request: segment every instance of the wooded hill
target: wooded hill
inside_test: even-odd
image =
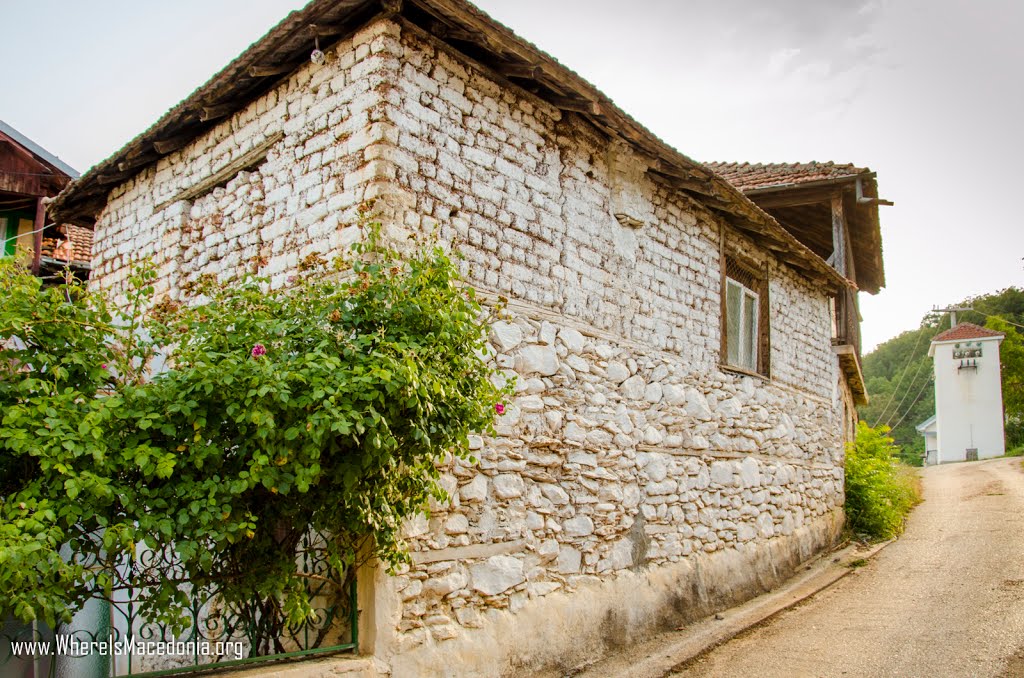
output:
[[[915,431],[915,426],[934,414],[934,385],[932,359],[927,356],[931,338],[950,327],[950,315],[930,313],[923,318],[919,329],[905,332],[881,344],[864,358],[863,370],[871,404],[859,409],[861,418],[871,425],[885,424],[893,429],[893,436],[907,463],[920,464],[924,448],[923,438]],[[1011,287],[998,292],[966,299],[953,306],[972,307],[973,311],[958,313],[958,322],[972,322],[1007,334],[1000,349],[1004,406],[1007,414],[1007,449],[1024,445],[1024,289]]]

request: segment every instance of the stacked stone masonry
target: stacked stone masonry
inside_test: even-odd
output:
[[[651,218],[638,229],[621,225],[610,209],[617,156],[631,153],[573,115],[561,112],[408,26],[383,19],[336,46],[324,66],[307,65],[207,134],[116,189],[97,226],[93,284],[119,290],[133,261],[152,255],[161,269],[157,292],[176,299],[203,274],[231,279],[254,270],[282,287],[308,254],[339,255],[357,235],[355,211],[366,200],[379,199],[390,227],[418,230],[439,225],[445,241],[459,241],[467,279],[486,293],[509,297],[508,318],[492,328],[493,359],[516,383],[516,396],[499,422],[497,438],[472,438],[477,465],[454,460],[443,468],[442,482],[453,499],[406,529],[415,565],[387,582],[399,607],[391,612],[393,628],[376,631],[392,638],[396,654],[443,643],[559,592],[719,551],[750,552],[791,534],[833,521],[843,499],[844,386],[832,351],[829,303],[826,294],[727,227],[724,231],[728,249],[768,271],[771,326],[771,379],[744,375],[721,367],[719,239],[724,227],[701,205],[647,175],[631,186]],[[261,162],[190,202],[173,199],[279,132],[284,135]]]

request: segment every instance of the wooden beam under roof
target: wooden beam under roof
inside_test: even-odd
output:
[[[557,96],[546,98],[549,103],[562,110],[600,116],[602,113],[602,107],[600,102],[596,101],[586,100],[581,98]]]
[[[118,168],[119,172],[129,172],[134,169],[144,167],[149,164],[158,160],[163,156],[157,152],[142,152],[118,163]]]
[[[123,182],[130,177],[132,173],[129,170],[124,172],[110,173],[102,173],[97,176],[97,182],[102,185],[109,185]]]
[[[199,116],[200,121],[206,122],[224,117],[231,114],[236,108],[235,104],[226,103],[209,106],[204,106]]]
[[[310,24],[309,28],[313,35],[319,37],[329,37],[339,35],[344,31],[344,27],[339,24]]]
[[[248,70],[250,77],[267,77],[289,73],[298,67],[298,63],[287,63],[275,65],[263,65],[251,66]]]
[[[745,192],[751,200],[764,209],[808,205],[820,203],[826,205],[831,204],[832,198],[836,191],[841,189],[834,186],[810,188],[805,189],[794,187],[784,191],[763,193]]]
[[[496,71],[506,78],[511,77],[522,79],[536,79],[540,78],[543,72],[539,66],[532,64],[497,64],[493,67]]]
[[[657,160],[650,166],[649,171],[665,176],[668,182],[675,188],[684,190],[704,196],[711,197],[716,196],[713,186],[707,181],[696,178],[686,169],[671,165],[662,160]]]
[[[193,132],[188,132],[174,136],[154,141],[153,146],[156,151],[162,155],[166,155],[183,147],[195,138],[197,134]]]
[[[245,153],[231,161],[211,175],[189,187],[180,191],[172,197],[156,205],[154,209],[159,211],[171,203],[183,200],[191,200],[207,193],[216,187],[225,184],[240,172],[254,167],[264,160],[273,146],[280,142],[284,137],[283,131],[275,131],[269,135],[261,142]]]

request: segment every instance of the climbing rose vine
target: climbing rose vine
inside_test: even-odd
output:
[[[189,602],[181,583],[185,579],[231,603],[258,599],[292,623],[313,615],[308,585],[296,568],[296,549],[309,530],[325,536],[329,576],[349,577],[358,558],[376,557],[392,569],[408,561],[400,535],[403,522],[445,494],[438,484],[438,465],[467,457],[470,432],[490,433],[509,393],[486,356],[487,317],[471,289],[460,283],[455,262],[434,244],[421,242],[410,256],[380,245],[379,228],[371,227],[365,240],[331,269],[315,255],[305,260],[287,290],[270,290],[267,281],[252,277],[223,286],[207,278],[192,286],[185,304],[153,300],[154,269],[144,266],[133,271],[129,294],[114,306],[102,296],[71,283],[45,288],[13,261],[0,262],[0,589],[0,617],[65,621],[90,597],[107,597],[118,585],[118,563],[143,549],[174,554],[175,568],[135,581],[147,618],[181,624]]]

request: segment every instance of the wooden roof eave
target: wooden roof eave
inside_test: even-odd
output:
[[[590,83],[473,6],[459,0],[317,0],[291,14],[206,83],[114,155],[94,167],[67,188],[51,203],[50,212],[58,220],[91,228],[112,187],[136,175],[165,154],[183,146],[215,124],[214,113],[221,117],[239,109],[271,86],[242,87],[255,68],[273,72],[267,65],[294,63],[293,70],[305,62],[313,35],[300,48],[288,47],[309,26],[333,26],[336,41],[382,15],[412,21],[451,44],[473,45],[495,57],[490,65],[512,77],[536,83],[541,89],[535,94],[562,110],[572,111],[654,159],[652,169],[679,182],[679,188],[697,196],[730,223],[775,253],[781,260],[834,291],[851,284],[796,239],[738,189],[706,167],[669,146],[611,102]],[[288,76],[282,69],[276,80]]]
[[[375,0],[317,0],[300,10],[294,11],[203,85],[167,112],[156,122],[107,159],[99,163],[75,180],[49,204],[49,213],[54,220],[93,229],[96,217],[107,202],[107,196],[113,187],[130,179],[164,156],[181,148],[266,91],[303,64],[313,46],[313,32],[308,30],[310,26],[329,26],[336,31],[333,42],[355,32],[359,27],[388,10]],[[288,70],[265,75],[267,63],[289,63]],[[380,8],[371,14],[364,12],[367,7]],[[334,20],[339,15],[347,17],[349,22]],[[392,0],[383,0],[384,4],[392,5]]]
[[[789,182],[756,187],[743,190],[744,194],[748,196],[756,196],[771,193],[801,189],[817,189],[847,184],[854,185],[858,179],[872,179],[876,178],[876,173],[869,170],[865,170],[859,173],[805,182]]]
[[[758,206],[765,210],[780,209],[795,210],[823,205],[827,207],[836,191],[842,191],[846,198],[846,204],[851,236],[857,261],[857,276],[862,290],[875,294],[885,285],[878,204],[892,204],[887,201],[878,201],[876,173],[866,170],[858,174],[812,182],[780,184],[745,190],[744,194],[751,198]],[[862,182],[870,202],[858,202],[852,192],[858,181]]]

